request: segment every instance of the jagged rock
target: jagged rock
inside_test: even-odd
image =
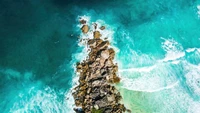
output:
[[[127,109],[125,110],[129,113],[131,113],[131,110]]]
[[[103,42],[103,40],[101,39],[96,39],[97,45],[95,46],[97,46]]]
[[[82,19],[79,21],[81,24],[86,24],[86,20]]]
[[[120,78],[117,76],[116,75],[113,79],[113,83],[119,83],[120,82]]]
[[[98,24],[94,23],[94,29],[97,29],[97,25]]]
[[[86,88],[85,84],[84,86],[82,86],[78,89],[81,90],[85,90]]]
[[[107,95],[107,99],[110,103],[111,102],[115,100],[115,96],[113,94],[111,95]]]
[[[125,104],[123,104],[119,105],[119,108],[122,109],[123,112],[127,111],[126,110],[125,106],[123,105]]]
[[[89,78],[88,82],[90,82],[96,80],[102,79],[104,77],[97,75],[99,76],[94,75],[93,76]]]
[[[98,39],[102,36],[99,31],[94,31],[93,34],[94,38],[97,39]]]
[[[92,85],[94,87],[100,87],[101,85],[101,81],[99,80],[97,80],[93,82]]]
[[[111,83],[117,83],[121,80],[120,79],[117,75],[118,68],[117,64],[114,64],[113,61],[115,54],[115,53],[114,49],[110,48],[109,47],[109,41],[104,41],[101,39],[101,35],[99,31],[94,31],[93,34],[94,39],[82,39],[83,43],[86,43],[89,48],[88,50],[89,54],[87,58],[80,63],[77,63],[76,67],[79,77],[79,81],[78,79],[79,85],[73,89],[76,91],[72,93],[73,96],[75,100],[75,105],[81,108],[84,113],[93,113],[93,110],[96,111],[104,113],[121,113],[127,111],[127,110],[124,106],[124,105],[119,102],[122,97],[115,87],[110,84]],[[87,25],[85,20],[80,20],[80,23],[84,25],[82,27],[81,29],[83,33],[88,33],[89,31],[89,26]],[[95,22],[94,26],[95,30],[97,29],[97,25]],[[105,29],[105,26],[101,26],[100,29],[103,30]],[[77,109],[74,111],[78,113]]]
[[[112,113],[112,109],[107,109],[103,112],[108,113]]]
[[[100,107],[98,108],[103,108],[107,106],[107,102],[101,101],[99,101],[99,100],[94,103],[96,104]]]
[[[86,95],[85,94],[85,92],[83,91],[79,92],[77,95],[78,97]]]
[[[81,106],[81,102],[79,100],[75,100],[75,105],[77,106]]]
[[[89,26],[87,25],[83,25],[81,29],[83,33],[87,33],[89,30]]]
[[[100,70],[98,70],[100,69],[96,70],[94,74],[97,76],[100,76]]]
[[[103,95],[106,95],[107,93],[104,89],[100,89],[100,93]]]
[[[92,48],[94,48],[96,45],[96,41],[93,39],[88,41],[88,45]]]
[[[106,67],[110,67],[113,66],[113,62],[110,60],[106,60],[105,65]]]
[[[118,67],[119,66],[115,65],[113,67],[113,72],[117,72],[118,71]]]
[[[110,48],[109,50],[110,54],[110,58],[113,59],[114,59],[115,53],[114,49]]]
[[[90,96],[92,99],[95,99],[100,96],[98,92],[96,93],[91,93]]]
[[[91,68],[96,66],[96,63],[94,62],[90,64],[89,67]]]
[[[106,69],[104,68],[103,67],[100,71],[100,72],[102,76],[106,74]]]
[[[108,47],[109,43],[108,41],[104,41],[96,47],[100,48],[98,49],[104,49]]]
[[[77,63],[76,69],[77,67],[77,72],[79,72],[79,74],[82,70],[82,65],[79,63]]]
[[[100,62],[100,66],[102,66],[103,68],[105,61],[105,59],[102,59],[101,57]]]
[[[103,30],[105,29],[105,26],[101,26],[100,29]]]

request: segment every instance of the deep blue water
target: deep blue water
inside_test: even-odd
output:
[[[71,107],[73,100],[70,95],[70,90],[76,77],[73,66],[78,61],[82,58],[82,55],[86,55],[82,48],[78,44],[78,36],[81,34],[78,26],[78,17],[84,15],[90,19],[90,22],[98,21],[100,24],[104,24],[112,36],[110,37],[112,46],[114,46],[117,52],[115,61],[119,64],[119,75],[122,79],[121,83],[117,85],[124,99],[124,104],[135,113],[200,113],[200,45],[200,0],[147,0],[103,0],[99,1],[95,0],[21,0],[0,0],[0,82],[0,113],[51,113],[71,113]]]

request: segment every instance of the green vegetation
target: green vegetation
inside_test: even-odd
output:
[[[103,110],[99,109],[100,110],[96,110],[94,107],[92,110],[92,113],[103,113]]]

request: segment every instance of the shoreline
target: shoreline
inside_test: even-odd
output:
[[[77,113],[116,113],[131,112],[130,110],[126,109],[126,107],[120,101],[122,98],[119,92],[112,84],[119,83],[120,79],[117,75],[118,70],[118,66],[113,61],[115,56],[115,52],[113,48],[111,46],[110,48],[110,43],[107,39],[109,38],[107,37],[102,37],[101,31],[103,33],[106,28],[106,26],[98,26],[95,22],[92,27],[87,24],[87,20],[86,20],[82,18],[79,20],[82,32],[87,38],[79,40],[84,42],[85,46],[89,47],[88,52],[89,52],[87,58],[76,65],[76,72],[79,77],[78,81],[79,85],[74,88],[74,92],[71,94],[73,95],[76,107],[74,110]],[[90,33],[88,32],[92,32],[93,38],[91,39],[86,36]],[[93,31],[90,30],[93,28]]]

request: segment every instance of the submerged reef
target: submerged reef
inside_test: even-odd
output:
[[[76,107],[74,110],[77,113],[116,113],[131,112],[130,110],[126,109],[126,107],[120,101],[122,98],[119,92],[115,87],[113,84],[115,83],[119,83],[120,79],[117,75],[118,70],[118,66],[113,61],[115,56],[115,52],[113,48],[110,47],[110,43],[105,36],[103,40],[100,31],[104,33],[105,26],[99,26],[95,23],[91,26],[90,27],[88,23],[87,25],[87,20],[81,19],[80,19],[81,30],[82,30],[83,35],[87,36],[88,32],[92,32],[93,38],[89,38],[83,39],[85,43],[89,50],[88,57],[84,60],[81,62],[76,64],[76,71],[79,78],[78,82],[79,82],[78,86],[77,86],[72,90],[74,90],[72,94],[74,98]]]

